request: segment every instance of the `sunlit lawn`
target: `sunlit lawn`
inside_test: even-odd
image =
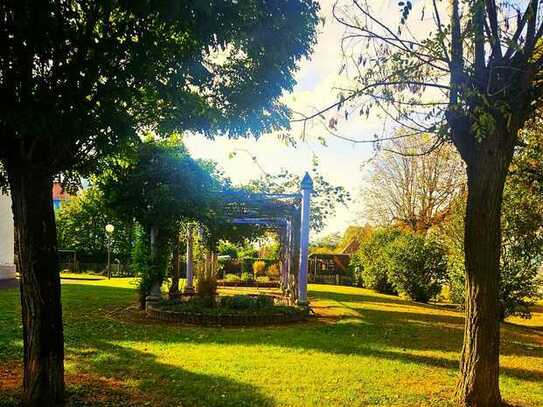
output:
[[[457,360],[462,340],[462,315],[443,307],[413,304],[391,296],[379,295],[365,289],[319,285],[310,286],[310,297],[320,318],[308,323],[264,328],[202,328],[144,322],[124,322],[115,311],[125,308],[136,300],[132,279],[92,280],[64,280],[62,296],[65,322],[67,382],[71,405],[108,406],[147,405],[156,406],[338,406],[380,405],[385,406],[451,406],[457,371]],[[502,393],[509,403],[524,406],[543,406],[543,307],[539,306],[534,319],[529,322],[529,327],[507,323],[502,328]],[[14,405],[13,396],[20,384],[21,332],[17,289],[4,289],[0,294],[0,404]],[[523,324],[523,320],[515,320],[514,324]]]

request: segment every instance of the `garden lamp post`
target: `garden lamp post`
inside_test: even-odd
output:
[[[105,227],[106,234],[107,256],[107,269],[108,279],[112,278],[111,277],[111,255],[112,237],[112,233],[113,233],[115,229],[113,225],[108,223]]]

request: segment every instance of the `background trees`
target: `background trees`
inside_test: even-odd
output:
[[[451,204],[465,186],[464,169],[460,159],[452,146],[446,144],[435,147],[430,135],[423,135],[419,137],[402,138],[384,143],[382,151],[369,164],[369,180],[361,195],[361,201],[364,206],[364,214],[375,224],[402,225],[414,231],[424,232],[443,221],[449,213]]]
[[[115,242],[112,248],[113,256],[126,265],[130,258],[133,241],[133,219],[121,220],[117,215],[107,204],[102,191],[94,185],[80,192],[75,196],[63,203],[62,207],[56,212],[57,237],[59,249],[65,249],[76,250],[79,261],[102,263],[106,261],[107,253],[105,226],[112,223],[115,227],[112,238]]]
[[[61,172],[90,170],[97,159],[121,147],[128,140],[135,139],[142,130],[153,130],[158,134],[168,134],[175,130],[190,130],[210,135],[248,136],[288,126],[289,110],[278,100],[284,90],[293,89],[293,73],[300,58],[309,54],[313,42],[318,6],[312,0],[295,0],[279,3],[257,0],[238,2],[217,1],[207,2],[98,2],[87,0],[64,2],[47,1],[37,5],[29,0],[5,2],[0,8],[2,46],[0,52],[0,159],[6,172],[12,197],[21,277],[22,315],[24,329],[25,395],[28,404],[49,405],[61,402],[64,394],[62,322],[55,223],[50,193],[52,178]]]
[[[338,185],[334,185],[320,172],[318,160],[315,157],[310,174],[313,180],[314,190],[312,194],[310,221],[311,231],[318,231],[322,230],[326,223],[335,213],[335,208],[339,205],[346,204],[351,198],[349,192],[343,187]],[[277,174],[266,174],[259,179],[251,182],[247,187],[251,190],[264,193],[298,193],[300,189],[301,175],[291,173],[287,170],[283,170]]]

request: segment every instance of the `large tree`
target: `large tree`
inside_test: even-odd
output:
[[[183,220],[206,220],[215,216],[216,194],[222,187],[221,181],[214,177],[208,168],[191,158],[179,135],[174,135],[164,140],[157,140],[150,136],[143,142],[136,144],[131,152],[123,157],[112,157],[104,167],[103,173],[94,180],[104,198],[106,207],[115,213],[117,218],[129,222],[135,219],[142,229],[139,236],[142,241],[141,248],[149,249],[150,259],[143,259],[149,262],[149,270],[140,274],[140,301],[143,309],[146,296],[150,294],[152,288],[159,289],[165,277],[171,247],[179,235],[180,225]]]
[[[461,374],[458,389],[460,403],[470,406],[496,406],[501,404],[499,385],[499,321],[498,288],[501,233],[500,216],[505,179],[518,139],[518,132],[541,104],[543,55],[542,50],[543,23],[540,0],[528,0],[524,2],[484,0],[407,0],[398,2],[399,13],[395,15],[380,3],[360,0],[337,0],[334,7],[334,17],[346,28],[341,47],[345,57],[340,70],[351,79],[342,89],[336,102],[298,119],[305,122],[314,119],[329,123],[330,132],[338,136],[341,118],[372,114],[377,108],[389,126],[403,126],[409,135],[432,131],[438,135],[436,143],[442,143],[447,137],[455,145],[466,165],[468,192],[465,228],[465,250],[467,297],[464,341],[460,365]]]
[[[368,184],[363,188],[360,200],[363,205],[364,214],[376,225],[399,225],[404,226],[416,232],[425,232],[433,226],[441,222],[448,216],[454,199],[464,188],[463,165],[458,155],[451,145],[445,144],[432,149],[433,142],[429,135],[392,140],[384,144],[383,150],[370,163]]]
[[[155,1],[90,0],[54,1],[6,0],[0,6],[0,104],[0,159],[6,171],[13,203],[21,292],[24,350],[24,397],[27,404],[44,406],[60,403],[64,397],[63,334],[55,224],[51,199],[51,180],[59,172],[91,169],[94,161],[144,130],[154,130],[157,134],[186,129],[211,135],[248,136],[287,126],[290,111],[278,101],[283,91],[292,89],[297,60],[309,54],[314,38],[318,7],[313,0],[269,1],[265,0]]]

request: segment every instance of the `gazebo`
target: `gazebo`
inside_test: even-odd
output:
[[[229,222],[233,224],[244,224],[259,225],[277,232],[281,242],[280,259],[281,290],[289,302],[304,305],[308,305],[307,290],[310,208],[311,194],[313,190],[313,182],[310,176],[306,171],[300,185],[300,192],[291,194],[261,193],[253,193],[245,191],[231,191],[221,192]],[[186,293],[192,293],[194,289],[193,285],[194,271],[193,242],[193,230],[188,227],[187,234],[186,265],[186,283],[184,289]]]

